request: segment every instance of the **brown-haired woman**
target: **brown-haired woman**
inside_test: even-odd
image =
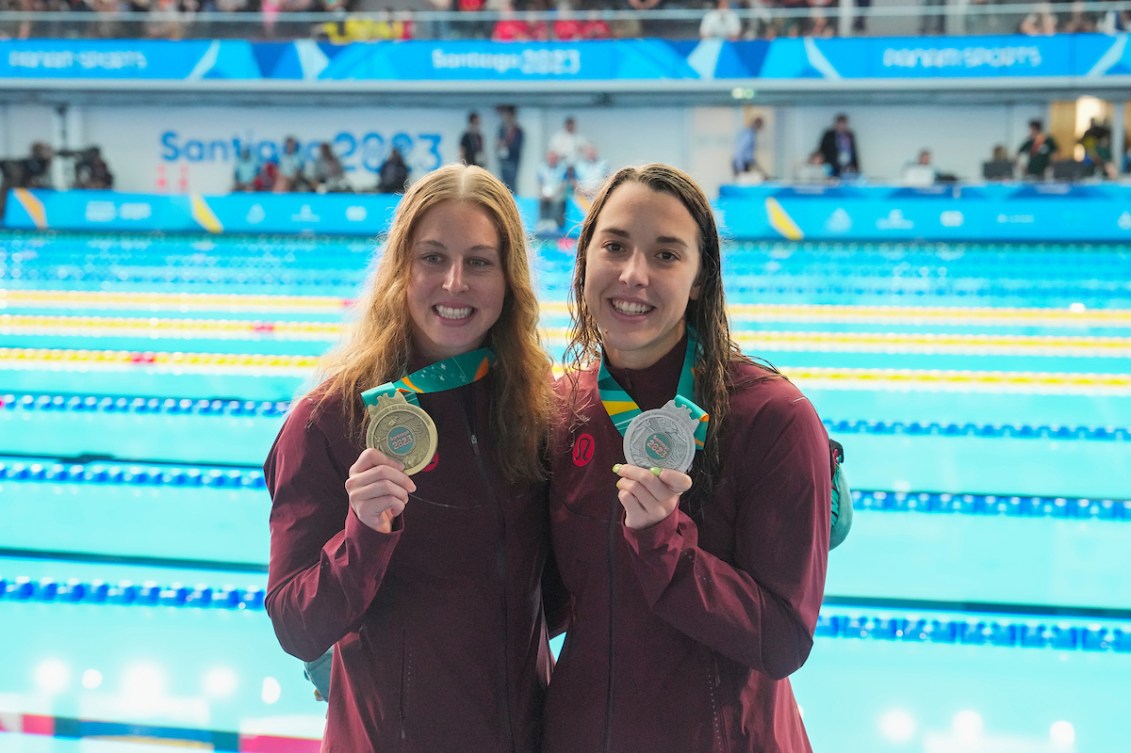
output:
[[[294,406],[264,465],[273,502],[267,609],[284,650],[309,662],[335,647],[323,751],[530,751],[536,749],[543,696],[551,665],[538,585],[548,550],[542,456],[552,409],[550,365],[537,336],[538,305],[530,277],[524,232],[514,201],[504,185],[482,168],[452,165],[424,177],[409,190],[400,205],[375,274],[358,306],[358,318],[348,339],[326,359],[324,382]]]
[[[551,529],[559,570],[571,597],[571,620],[547,699],[542,753],[647,751],[651,753],[802,753],[811,750],[787,677],[804,663],[810,651],[823,590],[829,545],[831,460],[827,433],[812,406],[786,378],[743,356],[730,334],[723,292],[719,235],[707,198],[688,175],[662,164],[620,170],[606,182],[581,228],[571,301],[575,323],[559,391],[568,408],[551,444]]]

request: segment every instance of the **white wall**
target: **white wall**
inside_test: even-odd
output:
[[[40,140],[50,143],[53,139],[53,119],[54,113],[51,107],[44,105],[22,105],[0,104],[0,158],[9,159],[23,158],[29,154],[31,142]]]
[[[467,110],[409,108],[320,108],[120,107],[87,106],[71,108],[67,126],[71,145],[99,144],[117,177],[119,191],[180,191],[183,187],[205,193],[223,193],[230,187],[234,138],[268,148],[291,133],[305,143],[338,137],[340,147],[355,146],[344,162],[357,168],[350,176],[356,188],[371,188],[376,182],[375,173],[360,168],[363,162],[378,166],[393,135],[405,134],[416,143],[408,161],[417,166],[416,175],[439,160],[442,165],[458,158],[458,139],[466,119]],[[838,112],[846,112],[857,135],[865,177],[875,182],[897,181],[903,165],[925,146],[932,150],[937,167],[963,178],[976,179],[994,144],[1003,143],[1012,153],[1024,137],[1028,118],[1048,116],[1043,106],[1002,104],[971,106],[797,106],[757,109],[767,119],[759,148],[760,161],[774,177],[790,179]],[[547,142],[568,114],[577,118],[579,131],[593,141],[612,167],[661,160],[692,172],[711,196],[730,178],[729,165],[734,137],[747,111],[739,107],[586,109],[522,108],[518,116],[527,134],[519,192],[534,193],[536,168]],[[0,106],[0,144],[8,156],[23,156],[32,140],[52,140],[57,132],[53,111],[45,106]],[[492,107],[479,109],[489,146],[499,121]]]

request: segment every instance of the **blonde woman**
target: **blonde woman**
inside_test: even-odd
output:
[[[531,751],[537,748],[541,708],[551,664],[538,584],[548,552],[543,452],[551,410],[551,370],[537,334],[538,305],[530,277],[524,232],[511,193],[484,169],[452,164],[424,177],[408,191],[398,210],[376,273],[358,306],[359,317],[347,341],[326,359],[324,382],[296,404],[266,460],[265,469],[272,498],[270,571],[266,606],[283,649],[303,660],[313,661],[335,647],[323,751]]]

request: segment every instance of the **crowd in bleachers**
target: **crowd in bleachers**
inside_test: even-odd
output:
[[[642,37],[751,39],[784,36],[832,36],[838,33],[839,2],[849,2],[853,33],[867,33],[872,0],[627,0],[623,3],[606,0],[0,0],[0,10],[25,14],[0,21],[0,36],[20,38],[38,37],[143,38],[316,38],[334,41],[473,38],[506,41],[569,40]],[[957,0],[908,0],[908,4],[923,6],[917,30],[925,35],[945,32],[1050,34],[1059,32],[1124,31],[1131,27],[1131,10],[1085,11],[1079,2],[1037,3],[1024,12],[1011,11],[1012,0],[972,0],[959,6]],[[26,13],[47,13],[53,16],[30,16]],[[948,24],[948,17],[960,17],[958,22]]]

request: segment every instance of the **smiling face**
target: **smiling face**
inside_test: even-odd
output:
[[[410,244],[410,272],[407,290],[407,302],[411,321],[414,350],[429,361],[434,362],[480,347],[502,312],[506,291],[506,279],[501,261],[499,235],[487,212],[473,203],[450,200],[434,205],[420,219]]]
[[[689,301],[697,299],[700,292],[698,280],[700,270],[699,229],[690,212],[677,197],[636,182],[626,182],[613,189],[600,211],[592,237],[585,250],[584,301],[597,326],[602,344],[611,363],[618,367],[639,369],[652,365],[679,341],[685,331],[685,315]]]

